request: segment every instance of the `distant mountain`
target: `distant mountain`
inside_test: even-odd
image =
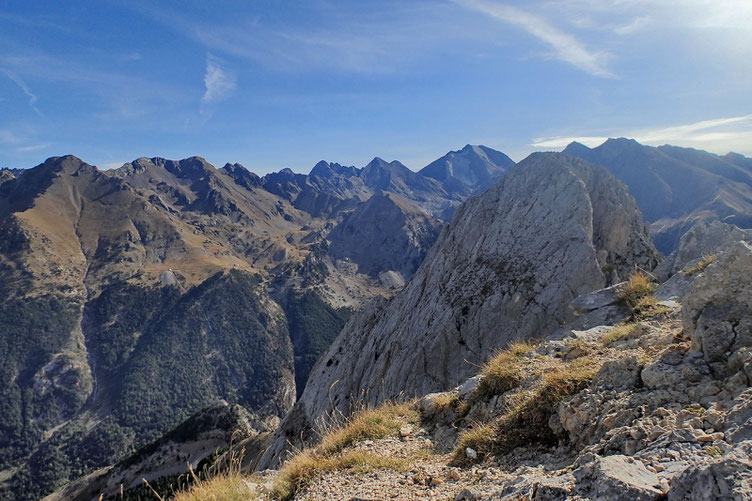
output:
[[[317,219],[262,187],[261,179],[237,164],[217,169],[198,156],[178,161],[142,157],[114,170],[102,171],[73,156],[55,157],[0,184],[0,411],[0,471],[12,472],[0,477],[0,499],[35,499],[73,478],[110,464],[155,439],[201,409],[220,400],[239,405],[265,419],[283,416],[295,401],[296,387],[304,384],[311,366],[346,322],[351,307],[375,294],[394,294],[376,278],[349,270],[339,271],[326,255],[325,237],[337,221]]]
[[[450,214],[461,201],[461,197],[449,195],[442,187],[440,183],[412,171],[397,161],[389,162],[376,158],[363,168],[345,167],[335,163],[318,162],[309,175],[297,174],[288,169],[266,175],[263,179],[263,185],[265,189],[290,201],[292,205],[316,217],[335,217],[354,208],[371,197],[374,193],[382,191],[396,194],[414,203],[436,217],[440,217]]]
[[[681,236],[698,220],[721,220],[745,228],[752,227],[752,160],[736,154],[730,154],[722,157],[698,150],[670,146],[652,147],[643,145],[633,140],[621,138],[608,140],[601,145],[592,149],[578,143],[572,143],[562,152],[610,169],[615,176],[626,184],[637,201],[647,221],[651,223],[651,232],[659,250],[667,254],[674,250]]]
[[[485,189],[501,176],[514,162],[502,153],[483,146],[468,146],[459,151],[449,153],[418,172],[414,172],[398,161],[387,162],[377,156],[363,168],[349,167],[323,161],[319,162],[308,175],[298,174],[289,169],[268,174],[262,178],[262,186],[268,191],[286,199],[295,207],[317,217],[335,217],[353,209],[376,193],[382,192],[394,194],[416,205],[433,217],[447,222],[458,206],[468,197]]]
[[[4,169],[0,169],[0,185],[1,185],[6,181],[14,178],[15,176],[12,170],[10,169],[2,168]]]
[[[333,258],[348,259],[357,264],[360,272],[377,277],[386,272],[395,272],[399,274],[398,280],[403,283],[413,274],[438,236],[442,224],[430,216],[423,210],[397,195],[390,193],[378,193],[345,217],[329,234],[327,238],[330,242],[330,253]]]
[[[511,341],[545,337],[574,317],[569,305],[577,295],[599,289],[629,275],[636,265],[651,270],[657,263],[658,257],[636,204],[626,187],[605,169],[595,167],[579,159],[556,153],[537,153],[522,161],[487,191],[463,204],[405,288],[390,301],[377,299],[355,314],[314,368],[301,398],[280,426],[272,446],[262,462],[262,467],[274,466],[287,450],[314,436],[314,425],[325,416],[404,397],[408,398],[452,387],[471,375],[478,366]]]
[[[482,145],[473,146],[468,144],[459,151],[451,151],[428,165],[419,171],[420,174],[440,181],[447,192],[462,194],[466,196],[483,191],[489,187],[502,176],[508,169],[514,165],[514,161],[505,154]]]

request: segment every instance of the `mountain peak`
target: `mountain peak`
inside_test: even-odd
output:
[[[472,145],[468,144],[459,151],[451,151],[422,169],[419,174],[438,180],[443,183],[444,187],[448,192],[468,194],[486,189],[502,176],[507,169],[515,163],[505,154],[482,145]]]

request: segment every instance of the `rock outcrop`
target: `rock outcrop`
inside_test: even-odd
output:
[[[732,246],[739,241],[752,242],[752,230],[743,230],[734,225],[715,221],[710,222],[702,220],[694,224],[681,238],[677,249],[670,255],[656,268],[655,273],[663,280],[667,279],[680,271],[693,261],[712,256]]]
[[[694,281],[691,289],[684,302],[685,329],[691,335],[693,349],[703,353],[705,360],[716,375],[722,376],[737,372],[743,367],[747,377],[752,377],[752,282],[749,277],[752,266],[752,247],[745,242],[739,242],[719,259],[718,263],[710,265],[708,271]]]
[[[399,196],[386,193],[378,193],[347,216],[326,236],[330,243],[330,255],[336,259],[348,259],[357,264],[360,272],[376,277],[385,272],[394,271],[400,274],[404,281],[414,273],[437,238],[441,228],[441,223],[416,206]]]
[[[457,384],[492,353],[513,340],[545,336],[574,317],[568,304],[580,294],[609,285],[613,273],[626,277],[636,265],[652,270],[658,258],[636,205],[624,186],[605,170],[595,168],[583,161],[559,154],[533,154],[508,172],[493,188],[462,206],[405,289],[391,301],[376,300],[354,316],[325,355],[319,361],[299,402],[284,422],[263,464],[275,464],[288,446],[287,441],[307,434],[322,415],[332,411],[347,412],[359,402],[374,404],[393,398],[424,394]]]

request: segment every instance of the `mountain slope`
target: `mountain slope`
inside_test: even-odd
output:
[[[504,174],[515,163],[503,153],[482,145],[474,146],[469,144],[458,151],[451,151],[428,165],[419,171],[420,174],[440,181],[445,189],[450,193],[455,192],[467,195],[483,191],[488,188]]]
[[[697,150],[667,146],[656,148],[642,145],[633,140],[621,138],[608,140],[596,148],[591,149],[578,143],[572,143],[562,152],[610,169],[618,179],[627,185],[651,226],[651,232],[659,250],[667,254],[675,248],[682,234],[698,220],[722,220],[743,227],[752,227],[752,172],[740,156],[721,157]]]
[[[415,205],[396,195],[387,193],[380,193],[374,195],[350,214],[328,234],[327,238],[330,242],[330,254],[337,259],[348,259],[357,264],[360,272],[375,276],[387,271],[397,271],[404,281],[413,274],[436,239],[442,224]]]
[[[303,265],[316,241],[305,240],[325,225],[259,186],[254,176],[238,164],[217,170],[198,156],[180,161],[141,158],[113,171],[101,171],[72,156],[53,158],[0,185],[0,287],[5,299],[0,308],[0,400],[5,418],[0,425],[0,496],[4,499],[33,499],[68,480],[109,464],[164,433],[200,409],[220,399],[239,404],[265,418],[283,416],[295,400],[294,357],[315,358],[326,346],[294,343],[284,310],[270,297],[264,282],[273,278],[285,281],[304,272]],[[339,319],[331,325],[307,324],[294,335],[330,340],[344,321]],[[326,303],[320,303],[317,312],[335,311]],[[284,297],[288,288],[276,290]]]
[[[568,304],[579,294],[602,287],[621,276],[627,276],[636,264],[651,270],[658,260],[636,204],[623,185],[604,169],[598,169],[580,160],[558,154],[534,154],[516,166],[488,191],[463,205],[404,290],[390,301],[376,300],[352,318],[313,371],[300,400],[285,419],[262,465],[275,464],[290,444],[312,438],[313,425],[322,415],[334,411],[347,413],[361,401],[372,405],[400,395],[410,396],[428,393],[455,385],[493,352],[513,340],[544,336],[572,318]]]

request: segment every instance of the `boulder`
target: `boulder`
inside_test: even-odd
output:
[[[586,294],[578,296],[570,305],[576,315],[584,315],[595,310],[614,305],[620,302],[619,292],[626,283],[622,282],[615,285]]]
[[[751,499],[752,495],[752,441],[747,441],[740,444],[720,458],[708,463],[694,465],[686,470],[672,481],[667,497],[669,501],[682,501],[686,500],[699,501],[709,501],[722,499],[735,500]]]
[[[683,324],[685,330],[691,337],[693,350],[702,352],[706,361],[717,376],[725,376],[728,372],[727,363],[732,353],[740,348],[752,346],[752,246],[744,242],[738,242],[718,259],[716,263],[710,265],[702,275],[695,280],[684,302]]]
[[[581,459],[582,465],[573,472],[577,483],[576,491],[588,497],[605,501],[626,499],[635,500],[652,500],[662,498],[665,494],[658,476],[646,468],[641,462],[623,455],[615,455],[603,457],[590,454]]]

